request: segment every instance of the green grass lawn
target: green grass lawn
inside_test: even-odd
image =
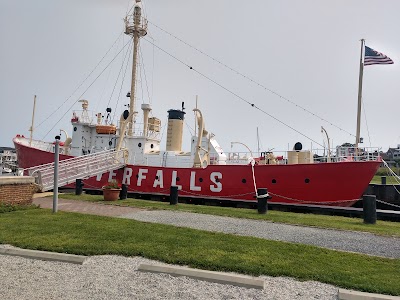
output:
[[[386,176],[386,184],[390,185],[394,185],[393,184],[397,185],[399,184],[398,181],[400,180],[396,180],[395,177],[391,176]],[[374,176],[370,183],[373,184],[381,184],[381,176],[375,175],[377,176]]]
[[[122,205],[140,208],[182,211],[207,214],[232,217],[265,220],[274,222],[316,227],[368,232],[380,235],[395,236],[400,237],[400,222],[379,221],[374,225],[364,224],[363,219],[321,215],[296,213],[276,211],[269,210],[266,215],[258,214],[256,209],[235,208],[186,204],[171,205],[167,202],[140,200],[129,198],[125,200],[121,200],[114,202],[103,202],[103,195],[89,195],[83,194],[79,196],[72,194],[60,194],[60,198],[100,202],[111,205]]]
[[[208,232],[159,224],[146,223],[125,219],[61,212],[53,214],[48,209],[30,209],[32,210],[14,211],[0,214],[0,243],[13,245],[24,248],[71,253],[85,255],[94,255],[109,254],[131,256],[140,256],[165,262],[212,270],[237,272],[254,275],[288,276],[304,280],[314,280],[331,284],[345,288],[370,292],[400,295],[400,259],[388,259],[324,249],[312,246],[266,240],[255,238]]]

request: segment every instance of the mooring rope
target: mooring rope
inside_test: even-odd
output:
[[[251,161],[250,166],[251,164],[252,174],[253,182],[256,198],[260,198],[259,197],[257,189],[255,174],[254,169],[255,161],[253,157],[251,157]],[[265,194],[268,195],[268,193]]]
[[[317,204],[324,203],[339,203],[352,202],[360,200],[359,198],[353,199],[340,200],[330,201],[324,201],[306,200],[302,200],[294,198],[288,197],[271,192],[268,193],[279,198],[280,198],[297,202],[308,203],[319,203]]]

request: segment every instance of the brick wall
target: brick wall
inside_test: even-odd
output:
[[[34,178],[27,176],[9,176],[11,177],[0,176],[0,204],[25,205],[32,204],[32,197],[36,190],[36,186],[34,183]]]

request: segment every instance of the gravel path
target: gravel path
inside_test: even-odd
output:
[[[367,233],[323,229],[290,225],[254,220],[215,216],[193,213],[166,211],[136,211],[119,217],[133,219],[140,221],[167,224],[183,227],[247,236],[252,236],[272,240],[283,241],[306,244],[332,249],[361,253],[391,258],[400,258],[400,238],[382,237]]]
[[[196,280],[185,277],[175,277],[164,274],[143,273],[136,271],[140,263],[161,264],[157,262],[137,257],[128,258],[119,256],[92,256],[82,265],[34,260],[12,256],[0,255],[0,299],[34,300],[39,299],[105,299],[109,300],[114,299],[227,299],[266,299],[285,300],[294,299],[309,300],[313,299],[326,300],[337,299],[337,287],[317,282],[300,282],[289,278],[260,276],[266,280],[266,286],[264,290],[251,289]]]

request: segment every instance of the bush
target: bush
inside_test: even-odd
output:
[[[39,206],[35,205],[16,205],[4,204],[0,203],[0,213],[4,213],[21,210],[34,209],[39,208]]]

